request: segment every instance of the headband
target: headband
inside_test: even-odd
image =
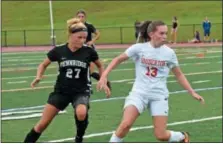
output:
[[[71,29],[71,33],[82,32],[87,32],[87,29],[85,28],[79,28],[77,29]]]

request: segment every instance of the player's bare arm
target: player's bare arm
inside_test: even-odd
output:
[[[45,59],[44,60],[38,67],[37,72],[37,73],[36,77],[31,84],[31,86],[32,88],[36,86],[36,84],[38,84],[42,78],[45,71],[48,66],[50,65],[51,61],[47,58]]]
[[[101,76],[104,70],[104,67],[100,60],[98,60],[94,61],[94,62],[97,67],[99,71],[99,75]],[[111,92],[107,85],[105,85],[104,88],[105,94],[106,92],[106,97],[109,98],[111,94]]]
[[[192,88],[190,84],[181,70],[180,67],[174,67],[172,70],[172,71],[180,84],[184,89],[188,91],[188,93],[192,95],[195,99],[199,100],[202,104],[204,104],[204,100],[203,97],[196,93],[193,88]]]
[[[99,71],[99,75],[101,76],[104,70],[104,67],[100,60],[97,60],[94,62],[97,67]]]
[[[107,67],[103,73],[99,81],[97,86],[97,90],[101,90],[103,87],[107,85],[107,77],[108,75],[111,71],[113,69],[118,65],[129,58],[128,57],[125,53],[122,53],[122,54],[114,58],[112,61]]]
[[[91,41],[87,42],[87,45],[91,45],[90,46],[96,42],[96,39],[97,41],[100,37],[100,33],[97,29],[95,33],[94,32],[94,37]]]

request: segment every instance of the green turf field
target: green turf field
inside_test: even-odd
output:
[[[191,142],[222,142],[222,52],[222,48],[195,48],[175,49],[183,71],[192,85],[206,100],[206,104],[202,105],[193,99],[186,93],[183,90],[175,80],[171,73],[168,79],[168,86],[170,93],[169,104],[170,108],[168,126],[169,129],[183,131],[189,131],[191,134]],[[42,109],[54,84],[57,72],[57,64],[50,65],[46,71],[44,80],[39,84],[35,90],[31,89],[29,85],[35,76],[37,65],[43,60],[46,52],[32,52],[28,53],[3,53],[2,58],[2,142],[22,142],[26,134],[35,124],[39,119],[38,115]],[[90,112],[90,124],[87,130],[85,142],[108,142],[113,130],[115,130],[121,119],[124,98],[131,89],[134,78],[134,65],[130,59],[128,61],[119,66],[110,74],[109,78],[112,82],[113,89],[111,99],[105,99],[104,93],[95,91],[91,98],[92,102]],[[39,140],[39,142],[72,142],[72,138],[75,134],[75,129],[73,111],[70,105],[63,114],[58,115]],[[153,135],[151,118],[147,110],[139,118],[134,125],[132,130],[126,138],[124,142],[157,142]],[[106,65],[116,56],[121,53],[124,49],[114,49],[112,50],[99,50],[99,55]],[[204,57],[196,57],[200,53],[205,53]],[[33,116],[33,118],[22,118],[28,116]],[[95,90],[95,80],[93,87]],[[16,117],[21,119],[15,120]]]
[[[136,20],[162,20],[171,25],[173,16],[177,16],[179,21],[178,41],[187,41],[188,39],[192,39],[194,30],[199,30],[202,36],[203,35],[202,22],[207,15],[209,19],[212,22],[211,37],[222,41],[222,3],[219,1],[189,1],[191,2],[183,1],[179,2],[175,1],[170,2],[164,1],[151,2],[143,1],[105,1],[101,2],[93,1],[86,2],[70,1],[68,2],[54,1],[53,5],[54,25],[56,37],[56,43],[58,44],[66,41],[66,20],[67,20],[75,15],[76,11],[80,9],[85,9],[88,15],[88,20],[95,25],[95,27],[99,29],[101,33],[101,37],[97,42],[97,44],[102,43],[130,43],[135,42],[133,25]],[[48,1],[30,2],[32,1],[2,1],[2,29],[3,31],[1,35],[2,41],[2,45],[24,45],[25,42],[28,45],[47,45],[51,44],[50,39],[50,29],[49,6]],[[169,30],[171,29],[170,25]],[[20,31],[13,31],[18,30]]]

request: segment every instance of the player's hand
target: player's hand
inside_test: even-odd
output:
[[[103,88],[105,92],[106,96],[106,98],[110,98],[111,94],[111,92],[107,85],[106,84]]]
[[[101,91],[103,87],[104,89],[106,85],[107,87],[107,78],[102,76],[101,77],[97,84],[97,91]]]
[[[203,97],[196,93],[193,93],[192,95],[195,99],[199,101],[203,104],[205,104],[205,101]]]
[[[37,78],[39,77],[36,78],[32,81],[31,86],[33,88],[40,82],[41,78]]]
[[[93,41],[89,41],[86,43],[88,46],[91,46],[95,43]]]

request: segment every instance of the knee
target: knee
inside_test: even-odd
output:
[[[84,105],[78,105],[76,109],[76,115],[78,120],[80,121],[84,121],[86,117],[87,113],[87,107]]]
[[[165,141],[169,139],[167,135],[166,134],[165,130],[154,130],[154,134],[157,140],[161,141]]]

